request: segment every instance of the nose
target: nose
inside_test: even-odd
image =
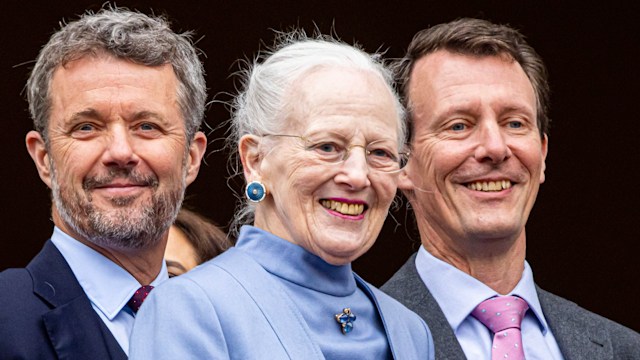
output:
[[[369,167],[367,163],[364,146],[358,145],[353,145],[347,155],[346,159],[340,164],[340,172],[336,175],[335,180],[338,183],[347,185],[352,190],[359,190],[371,186],[369,178]]]
[[[501,128],[497,121],[489,121],[478,128],[478,143],[474,154],[477,161],[481,162],[488,161],[495,163],[503,162],[511,156],[511,152]]]
[[[129,168],[135,166],[139,160],[134,150],[132,141],[133,140],[126,127],[126,126],[115,125],[110,129],[105,141],[106,141],[105,150],[103,154],[103,164],[110,167]]]

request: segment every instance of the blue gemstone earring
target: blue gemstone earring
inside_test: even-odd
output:
[[[265,198],[266,194],[266,188],[261,182],[257,181],[252,181],[246,185],[245,194],[249,201],[254,202],[260,202]]]
[[[346,335],[353,330],[353,323],[356,319],[356,315],[351,312],[350,308],[344,308],[342,313],[334,315],[336,320],[340,325],[342,333]]]

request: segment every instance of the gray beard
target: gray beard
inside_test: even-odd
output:
[[[63,221],[87,240],[101,247],[126,250],[145,249],[151,248],[158,244],[175,219],[183,201],[186,185],[185,180],[186,166],[182,178],[182,183],[179,188],[171,189],[158,193],[158,179],[154,176],[145,178],[129,169],[115,169],[110,171],[108,175],[103,177],[86,179],[83,183],[84,194],[76,192],[71,188],[61,187],[57,180],[55,168],[50,160],[52,172],[52,189],[53,201]],[[114,198],[110,200],[113,206],[111,210],[104,210],[96,207],[92,202],[92,197],[89,191],[98,184],[107,183],[116,177],[133,179],[138,183],[142,181],[155,191],[150,199],[140,204],[136,207],[126,206],[135,202],[137,198],[131,197]]]

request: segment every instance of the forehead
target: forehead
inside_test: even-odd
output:
[[[393,94],[381,76],[370,71],[339,67],[322,67],[309,72],[293,83],[290,105],[290,115],[288,125],[294,127],[298,127],[302,130],[337,128],[351,129],[355,127],[359,128],[368,126],[375,129],[384,128],[392,128],[394,133],[389,135],[395,136],[400,119],[398,113],[397,103]]]
[[[155,107],[177,105],[177,79],[172,67],[168,64],[157,66],[144,66],[108,55],[100,54],[85,56],[68,62],[54,71],[51,83],[51,93],[52,106],[79,112],[82,107],[89,107],[98,110],[102,106],[111,106],[116,103],[125,108],[129,107],[136,109],[145,106]]]
[[[169,230],[169,234],[165,252],[165,259],[179,262],[187,267],[192,267],[197,265],[197,257],[195,248],[185,233],[174,225],[172,225]]]
[[[194,251],[194,247],[188,239],[186,234],[184,232],[174,225],[172,225],[169,230],[169,234],[167,246],[167,250],[170,249],[172,253],[179,252],[190,252]]]
[[[411,106],[415,109],[428,108],[432,111],[443,106],[454,105],[465,102],[479,105],[530,106],[535,112],[535,96],[532,85],[519,63],[505,56],[475,56],[455,54],[445,50],[440,50],[419,59],[416,63],[412,72],[409,87],[409,98]]]

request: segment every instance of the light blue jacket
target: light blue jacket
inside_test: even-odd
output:
[[[297,307],[277,280],[249,256],[235,247],[186,274],[166,282],[153,291],[144,304],[137,316],[131,340],[130,359],[140,359],[324,359],[322,352],[311,336],[311,332]],[[433,341],[426,325],[418,316],[393,299],[367,283],[354,274],[358,286],[373,299],[380,315],[394,358],[403,360],[420,359],[434,359]]]

